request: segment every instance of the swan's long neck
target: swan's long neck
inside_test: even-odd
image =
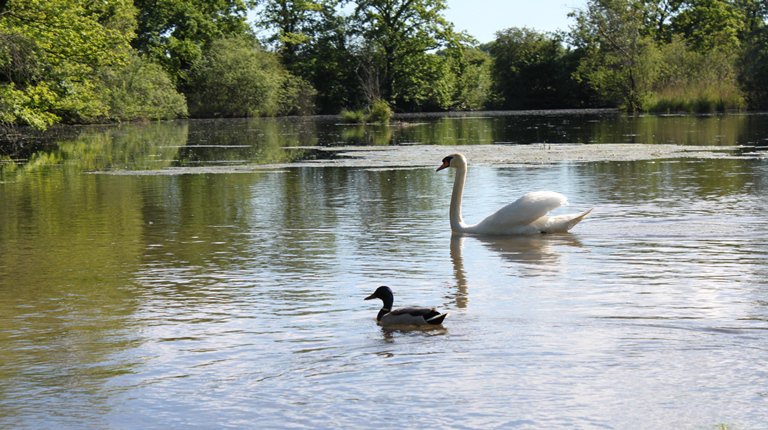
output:
[[[462,202],[463,192],[468,168],[465,166],[458,166],[456,172],[450,206],[450,225],[453,232],[463,232],[466,226],[463,220],[462,213]]]

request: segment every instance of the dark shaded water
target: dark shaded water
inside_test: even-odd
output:
[[[0,195],[0,428],[321,428],[438,426],[452,428],[709,428],[758,429],[768,423],[768,221],[767,116],[621,118],[614,115],[545,115],[408,119],[397,127],[349,127],[329,118],[202,121],[82,129],[77,135],[23,156],[28,162],[2,165]],[[477,220],[529,190],[553,189],[569,196],[569,212],[594,206],[594,213],[570,234],[500,239],[450,237],[447,214],[453,176],[426,167],[437,145],[501,143],[588,143],[584,148],[627,150],[616,143],[716,145],[725,149],[684,158],[661,155],[654,159],[533,162],[499,166],[481,147],[466,146],[471,168],[464,202],[467,221]],[[361,300],[381,283],[393,286],[397,304],[435,305],[450,313],[443,330],[387,331],[375,326],[376,304]],[[349,167],[323,146],[378,145],[390,157],[412,160],[413,168]],[[243,173],[194,174],[196,167],[279,164]],[[111,175],[115,171],[153,171],[169,167],[190,167],[183,174]],[[331,158],[312,167],[290,167],[294,159]],[[512,144],[498,144],[496,154],[501,158]]]

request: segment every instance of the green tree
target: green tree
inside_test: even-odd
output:
[[[134,2],[139,11],[137,34],[131,45],[140,53],[148,56],[165,68],[182,91],[185,91],[190,69],[195,62],[200,59],[207,48],[213,41],[226,37],[248,35],[250,31],[246,18],[247,10],[255,5],[255,0],[135,0]]]
[[[768,28],[764,27],[760,30],[754,30],[752,35],[746,44],[746,48],[741,56],[739,63],[739,81],[742,89],[744,90],[748,105],[752,109],[768,109],[768,77]]]
[[[643,9],[644,15],[644,31],[658,43],[669,42],[672,36],[671,19],[678,13],[685,0],[658,0],[656,1],[646,1]]]
[[[761,33],[766,26],[768,19],[768,2],[761,0],[734,0],[733,2],[738,11],[742,14],[744,19],[743,32],[741,36],[741,41],[747,41],[754,37],[761,37]]]
[[[98,75],[103,68],[124,64],[130,49],[129,42],[133,35],[135,10],[130,0],[115,0],[109,3],[80,0],[11,0],[0,5],[0,121],[9,124],[28,124],[38,128],[45,128],[62,119],[71,122],[90,121],[108,115],[108,106],[102,97]]]
[[[445,87],[442,83],[444,75],[448,70],[445,59],[432,54],[454,42],[453,26],[441,15],[446,7],[445,0],[358,0],[352,23],[362,40],[357,50],[360,60],[359,71],[368,100],[384,99],[397,109],[418,109],[426,104],[445,104]]]
[[[768,109],[768,88],[765,84],[768,80],[768,25],[768,2],[761,0],[734,0],[734,5],[743,17],[743,31],[740,37],[742,48],[738,55],[737,65],[739,86],[744,92],[749,109]]]
[[[658,53],[656,46],[645,25],[645,20],[648,15],[644,0],[589,0],[586,9],[574,14],[576,25],[571,34],[571,41],[583,54],[577,71],[574,76],[579,80],[585,82],[613,103],[621,104],[626,110],[633,112],[641,110],[649,95],[658,70]]]
[[[359,104],[360,87],[355,72],[356,61],[349,48],[349,33],[346,20],[339,14],[339,7],[345,2],[341,0],[264,0],[257,25],[273,32],[266,37],[266,42],[275,47],[288,71],[310,83],[317,91],[317,107],[321,113],[337,113],[344,107]]]
[[[448,49],[444,54],[448,56],[452,74],[455,78],[454,90],[450,108],[460,110],[479,110],[484,108],[488,105],[491,92],[492,82],[491,69],[492,59],[490,55],[483,50],[470,46],[465,46],[460,49]]]
[[[174,84],[167,73],[158,65],[134,53],[130,57],[127,64],[114,67],[105,68],[102,73],[101,79],[104,84],[104,97],[109,107],[108,119],[118,121],[142,119],[170,119],[187,116],[187,105],[184,96],[177,92]]]
[[[346,19],[337,15],[333,15],[324,20],[312,43],[302,50],[299,61],[293,68],[289,69],[292,73],[296,74],[309,81],[317,91],[317,107],[321,113],[337,113],[344,107],[363,105],[364,101],[357,73],[357,59],[353,54]]]
[[[553,108],[570,107],[572,103],[574,85],[571,75],[576,69],[567,61],[569,52],[558,35],[547,34],[524,28],[510,28],[496,33],[496,39],[485,47],[493,58],[493,74],[494,90],[501,98],[501,107],[514,109],[529,108]]]
[[[735,6],[733,1],[727,0],[689,0],[675,17],[671,17],[671,25],[673,33],[682,35],[690,47],[701,52],[714,49],[733,51],[739,49],[740,45],[739,37],[743,34],[746,21],[744,13]]]
[[[292,66],[299,61],[299,51],[312,44],[327,21],[333,19],[336,14],[336,10],[341,4],[341,0],[264,0],[258,24],[266,28],[272,29],[276,32],[266,39],[276,46],[283,62],[293,72]]]
[[[190,114],[194,116],[212,117],[238,117],[272,115],[285,112],[301,104],[296,98],[306,97],[307,86],[289,75],[282,66],[277,55],[263,50],[254,39],[246,37],[233,37],[214,41],[204,55],[192,66],[188,97]]]

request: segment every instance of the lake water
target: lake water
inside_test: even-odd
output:
[[[10,146],[0,169],[0,429],[417,428],[614,429],[768,429],[768,115],[626,117],[612,113],[533,112],[524,114],[408,117],[392,127],[342,125],[334,118],[195,121],[65,129],[54,138]],[[470,162],[463,216],[472,223],[530,190],[551,189],[569,196],[569,206],[557,213],[595,210],[568,234],[505,238],[452,237],[447,222],[453,172],[434,172],[442,157],[460,149]],[[379,284],[393,287],[396,305],[432,305],[450,313],[441,330],[385,330],[375,324],[379,302],[363,301]]]

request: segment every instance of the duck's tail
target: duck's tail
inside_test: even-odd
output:
[[[442,313],[444,314],[439,314],[426,320],[428,324],[436,325],[440,325],[443,321],[447,315],[447,313]]]

